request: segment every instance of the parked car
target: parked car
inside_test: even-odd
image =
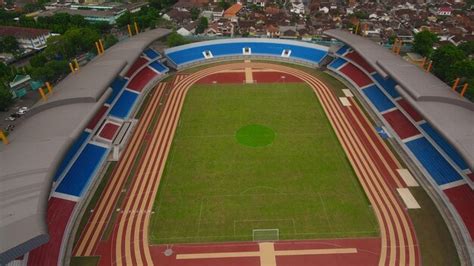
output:
[[[5,118],[5,121],[15,121],[16,119],[16,118],[12,116],[8,116],[10,117]]]
[[[16,113],[12,113],[11,115],[10,113],[10,117],[16,118],[20,118],[21,116],[21,114]]]

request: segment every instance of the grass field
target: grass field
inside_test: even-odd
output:
[[[188,93],[155,204],[150,227],[150,242],[155,243],[179,243],[252,240],[252,229],[279,228],[280,239],[303,239],[372,236],[378,235],[378,227],[374,214],[318,101],[311,89],[305,83],[287,84],[229,85],[195,85]]]

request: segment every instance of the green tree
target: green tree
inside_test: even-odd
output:
[[[45,65],[48,60],[44,54],[45,53],[39,53],[32,57],[29,62],[32,67],[41,67]]]
[[[423,56],[430,57],[431,54],[433,50],[433,46],[434,44],[438,39],[439,38],[435,34],[428,31],[421,31],[415,35],[413,45],[413,50]]]
[[[190,9],[191,18],[192,20],[196,20],[199,16],[200,14],[200,10],[198,8],[194,7]]]
[[[196,33],[198,34],[202,33],[207,29],[208,25],[208,19],[205,17],[201,17],[198,24],[196,28]]]
[[[447,45],[441,47],[433,52],[432,59],[433,63],[432,68],[433,66],[433,73],[438,77],[444,81],[449,82],[456,77],[453,76],[456,74],[451,68],[458,62],[462,61],[465,57],[463,51],[456,47],[452,45]]]
[[[182,36],[175,32],[173,32],[169,35],[168,36],[166,41],[168,46],[168,47],[172,47],[182,45],[188,43],[188,41]]]
[[[118,42],[118,40],[114,35],[110,34],[108,35],[106,35],[104,39],[104,45],[106,49],[112,46]]]
[[[11,53],[16,53],[19,49],[19,44],[15,37],[11,36],[7,36],[0,39],[0,50],[4,52]]]
[[[466,56],[473,55],[474,53],[474,41],[469,41],[461,43],[458,47],[460,49],[464,52]]]
[[[224,10],[228,9],[231,5],[228,1],[224,0],[220,0],[218,4],[218,6],[224,9]]]
[[[10,92],[7,86],[0,82],[0,110],[2,111],[6,111],[13,102],[12,94]]]

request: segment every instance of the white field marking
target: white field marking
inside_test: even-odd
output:
[[[403,180],[405,184],[409,187],[418,187],[419,185],[412,175],[409,171],[408,169],[396,169],[396,170],[400,176]]]
[[[465,179],[463,179],[455,181],[445,184],[438,186],[443,190],[444,190],[452,188],[459,186],[460,186],[467,183]]]
[[[343,92],[346,97],[354,97],[353,93],[349,90],[351,89],[342,89]]]
[[[351,104],[348,99],[347,97],[339,97],[339,99],[341,102],[343,106],[351,106]]]
[[[397,191],[408,209],[417,209],[421,208],[421,207],[416,200],[409,190],[408,188],[397,188]]]

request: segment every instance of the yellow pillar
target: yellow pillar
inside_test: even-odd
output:
[[[8,138],[7,137],[3,131],[3,130],[0,129],[0,138],[5,145],[9,144]]]
[[[101,50],[98,42],[95,42],[97,53],[99,56],[101,54]]]
[[[456,89],[460,81],[460,78],[456,78],[456,79],[452,87],[452,90],[455,91],[456,91]]]
[[[468,87],[468,83],[465,83],[463,87],[461,92],[461,96],[464,96],[465,92],[466,92]]]
[[[104,53],[105,51],[103,43],[101,39],[99,39],[99,45],[101,49],[101,53]]]
[[[43,90],[42,86],[40,89],[39,87],[39,92],[43,100],[46,101],[47,99],[47,97]]]
[[[74,67],[73,67],[72,63],[69,63],[69,66],[72,73],[76,72],[75,71]]]
[[[359,21],[356,26],[355,33],[353,33],[357,35],[358,33],[360,23]]]
[[[138,25],[136,21],[134,21],[134,25],[136,34],[140,33],[139,32]]]
[[[422,63],[421,64],[421,68],[423,68],[423,70],[426,63],[426,57],[424,57]]]
[[[48,93],[52,93],[52,87],[50,83],[49,82],[45,82],[46,86],[48,90]]]
[[[128,32],[130,37],[132,37],[133,34],[132,33],[130,24],[127,24]]]
[[[400,54],[403,44],[403,41],[401,40],[399,40],[399,43],[397,49],[397,54]]]
[[[428,67],[427,66],[426,71],[427,73],[431,71],[432,65],[432,61],[430,60]]]
[[[395,40],[392,47],[392,52],[395,53],[396,53],[396,48],[398,43],[398,39],[395,39]]]
[[[79,65],[77,59],[76,58],[72,61],[74,61],[74,65],[76,70],[79,70]]]

